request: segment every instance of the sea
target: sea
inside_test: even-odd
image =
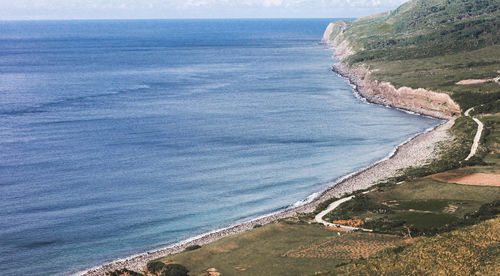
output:
[[[415,135],[439,124],[439,120],[368,103],[357,97],[348,81],[334,74],[330,69],[335,60],[331,49],[319,43],[327,24],[334,19],[234,19],[226,20],[4,21],[0,22],[0,268],[1,275],[69,275],[117,259],[171,245],[198,235],[302,204],[342,177],[387,157],[397,146]]]

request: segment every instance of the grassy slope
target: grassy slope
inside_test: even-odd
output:
[[[292,224],[283,222],[268,225],[219,240],[194,251],[189,251],[160,259],[164,262],[175,262],[183,264],[191,271],[191,275],[203,275],[208,268],[215,268],[224,275],[305,275],[332,270],[338,265],[360,256],[356,255],[365,253],[359,245],[368,242],[376,250],[377,246],[381,248],[403,241],[402,237],[383,235],[373,235],[362,233],[343,233],[339,236],[337,232],[316,224]]]
[[[500,3],[496,0],[414,0],[389,13],[358,20],[352,23],[341,37],[349,42],[356,53],[345,60],[351,65],[364,65],[374,70],[373,78],[391,82],[397,87],[404,86],[427,88],[438,91],[450,93],[464,110],[469,107],[500,99],[500,85],[492,83],[465,86],[455,84],[460,80],[477,78],[481,79],[492,78],[499,75],[500,65]]]
[[[425,58],[391,61],[372,61],[365,63],[371,68],[378,69],[372,74],[375,79],[390,81],[397,87],[406,86],[417,88],[424,88],[442,92],[451,93],[452,98],[465,110],[471,107],[481,104],[500,99],[500,85],[492,82],[483,84],[465,85],[457,85],[457,81],[468,79],[490,79],[500,75],[497,71],[500,70],[500,45],[495,45],[467,52],[463,52],[455,54]]]
[[[357,218],[367,222],[364,227],[385,233],[400,235],[406,235],[408,227],[414,236],[431,235],[459,227],[463,225],[463,218],[468,214],[474,213],[483,204],[500,198],[500,187],[489,187],[473,186],[443,183],[427,178],[419,178],[400,185],[380,189],[362,197],[343,204],[337,209],[327,215],[326,219],[332,221],[342,219]]]
[[[482,166],[477,168],[477,172],[491,172],[500,173],[500,112],[495,114],[490,114],[482,116],[481,119],[485,124],[486,131],[486,136],[482,140],[482,145],[486,148],[484,151],[484,156],[483,160],[487,163],[492,165],[488,166]]]
[[[355,262],[322,275],[442,275],[497,275],[500,270],[500,217],[483,223],[419,241],[406,247],[398,247],[379,253],[367,260]]]

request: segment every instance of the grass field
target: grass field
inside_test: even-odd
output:
[[[361,195],[346,203],[325,216],[326,221],[355,218],[365,221],[365,228],[371,228],[380,232],[403,235],[407,235],[409,230],[414,236],[421,235],[432,235],[446,230],[454,224],[460,224],[465,216],[478,210],[483,204],[491,202],[500,198],[500,188],[453,184],[436,181],[430,178],[421,178],[398,185],[379,189],[366,195]]]
[[[388,81],[397,87],[406,86],[414,88],[424,88],[441,92],[450,93],[452,97],[461,107],[464,110],[477,105],[499,100],[500,98],[500,84],[492,82],[480,84],[464,85],[458,85],[457,82],[467,79],[490,79],[500,76],[500,45],[495,45],[476,50],[447,55],[424,58],[390,61],[371,61],[364,64],[370,68],[375,69],[372,75],[374,79]]]
[[[361,260],[335,269],[328,273],[320,274],[321,275],[443,275],[498,275],[500,271],[500,217],[476,225],[464,228],[430,238],[424,238],[410,245],[391,248],[378,253],[366,260]]]
[[[307,225],[291,224],[281,222],[268,225],[240,234],[228,237],[202,247],[196,250],[182,253],[161,259],[165,263],[174,262],[181,263],[190,270],[190,275],[203,275],[207,273],[207,269],[214,268],[223,275],[309,275],[330,270],[341,264],[354,259],[364,258],[388,246],[399,244],[405,241],[400,236],[364,233],[354,233],[338,232],[316,224]]]
[[[485,125],[486,131],[485,129],[486,134],[482,141],[483,144],[486,148],[485,156],[483,158],[486,163],[490,164],[489,166],[485,166],[485,168],[480,168],[479,171],[484,172],[491,172],[500,173],[500,113],[495,113],[497,114],[486,115],[481,118]]]

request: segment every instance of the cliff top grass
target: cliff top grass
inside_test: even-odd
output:
[[[354,63],[372,60],[400,60],[438,56],[473,50],[500,44],[500,2],[493,0],[412,0],[389,12],[356,20],[346,30],[343,34],[344,38],[349,40],[350,44],[357,53],[349,57],[349,61]]]
[[[407,86],[414,88],[425,88],[440,92],[451,93],[452,98],[464,109],[500,99],[500,84],[491,82],[469,85],[460,85],[455,83],[468,79],[490,79],[499,76],[500,64],[500,2],[495,0],[413,0],[404,4],[397,9],[383,14],[359,19],[353,22],[342,22],[335,25],[348,25],[344,32],[333,32],[331,39],[337,38],[337,41],[347,40],[355,53],[343,59],[352,66],[364,65],[372,70],[374,79],[392,82],[396,87]]]
[[[389,81],[396,87],[408,86],[414,88],[424,88],[440,92],[451,93],[452,98],[460,105],[463,110],[486,103],[500,100],[500,83],[490,82],[478,84],[461,85],[456,82],[469,79],[491,79],[500,76],[500,45],[495,45],[475,50],[453,54],[423,58],[389,61],[369,61],[364,63],[369,69],[374,69],[372,75],[374,79]]]

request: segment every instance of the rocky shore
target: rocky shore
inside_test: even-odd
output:
[[[382,105],[389,106],[425,115],[443,119],[450,119],[461,114],[461,109],[459,105],[453,101],[448,94],[432,91],[428,89],[420,88],[401,87],[397,88],[389,82],[385,81],[380,81],[372,77],[372,72],[363,64],[358,64],[350,66],[344,62],[347,58],[355,53],[350,44],[349,40],[344,35],[349,25],[344,21],[341,20],[330,23],[325,31],[321,42],[330,46],[335,54],[333,55],[341,61],[332,66],[332,70],[338,74],[349,79],[351,83],[355,85],[359,94],[369,102]]]
[[[361,66],[351,68],[340,61],[332,66],[332,71],[340,75],[349,79],[351,83],[355,85],[358,93],[368,101],[372,103],[398,108],[425,115],[443,119],[450,119],[460,114],[461,110],[458,104],[453,101],[450,96],[444,93],[440,93],[421,88],[414,89],[409,87],[404,87],[396,88],[391,83],[370,79],[371,72],[365,68]]]

